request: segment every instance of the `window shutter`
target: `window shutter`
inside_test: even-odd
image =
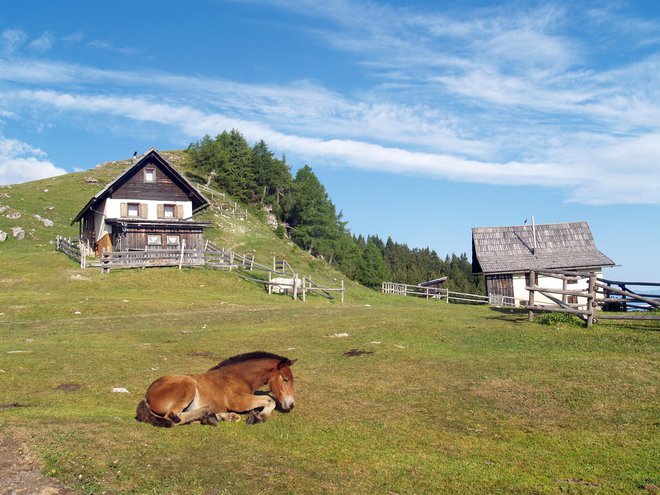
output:
[[[157,207],[157,218],[160,219],[164,218],[164,205],[162,204],[158,204]]]
[[[183,205],[176,205],[176,218],[179,219],[183,219],[184,215],[184,209]]]
[[[120,217],[122,218],[126,218],[128,215],[128,204],[126,203],[121,203],[120,206]]]
[[[149,205],[140,203],[139,206],[139,217],[143,219],[146,219],[148,216],[148,206]]]

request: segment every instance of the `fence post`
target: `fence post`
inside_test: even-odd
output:
[[[306,283],[306,279],[303,275],[302,282],[302,298],[303,302],[306,302],[306,292],[305,287]]]
[[[587,311],[587,328],[591,327],[595,321],[594,315],[595,313],[595,288],[596,278],[594,274],[590,274],[588,284]]]
[[[268,292],[270,296],[272,293],[272,287],[271,283],[272,279],[272,272],[269,271],[268,274]]]
[[[297,298],[297,276],[295,273],[292,279],[293,287],[293,299],[296,300]]]
[[[179,270],[183,269],[182,268],[183,261],[184,257],[184,253],[186,241],[185,239],[182,239],[180,256],[179,265]]]
[[[107,274],[110,272],[110,254],[106,251],[104,251],[102,256],[102,273]]]
[[[531,322],[534,318],[534,314],[532,309],[531,309],[534,305],[535,294],[536,278],[536,274],[534,271],[530,271],[529,276],[529,284],[530,286],[528,303],[529,311],[528,316],[528,320]]]

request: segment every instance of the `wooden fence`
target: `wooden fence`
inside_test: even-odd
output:
[[[599,319],[656,320],[660,320],[660,315],[649,315],[646,311],[660,308],[660,295],[646,294],[640,294],[631,290],[628,286],[660,287],[659,283],[648,283],[612,281],[598,277],[592,272],[563,272],[531,271],[529,278],[529,284],[526,288],[529,292],[529,299],[526,306],[529,311],[529,320],[533,321],[534,311],[561,312],[578,316],[590,327]],[[538,286],[538,274],[562,281],[562,288],[542,287]],[[636,309],[637,311],[629,312],[622,314],[609,314],[600,308],[607,308],[614,309]],[[568,290],[568,283],[577,283],[587,280],[586,289]],[[550,303],[541,303],[536,298],[537,293],[544,296]]]
[[[86,257],[80,255],[80,243],[70,238],[57,237],[57,249],[73,259],[80,262],[82,268],[89,266],[100,266],[104,274],[112,270],[129,268],[172,267],[205,267],[228,270],[239,270],[243,272],[263,271],[268,273],[268,281],[253,276],[241,275],[244,279],[267,285],[269,294],[278,292],[283,288],[285,292],[292,295],[294,299],[302,298],[305,302],[307,294],[313,294],[335,300],[334,292],[340,292],[340,302],[344,302],[345,289],[343,279],[339,287],[329,287],[316,284],[308,277],[299,278],[289,263],[282,259],[278,264],[281,271],[275,271],[275,265],[273,268],[256,262],[254,254],[239,254],[230,250],[218,249],[202,251],[185,249],[185,245],[180,249],[161,250],[117,251],[103,253],[100,261],[85,263]],[[273,281],[272,275],[287,275],[290,271],[291,277],[282,281]]]
[[[273,278],[270,271],[268,281],[263,281],[268,290],[269,294],[276,293],[284,293],[292,295],[293,299],[297,299],[300,296],[303,301],[306,301],[306,295],[309,293],[319,295],[328,299],[334,300],[333,292],[340,292],[340,302],[344,304],[344,295],[345,289],[343,280],[341,280],[341,284],[339,288],[321,286],[312,282],[311,277],[304,277],[300,278],[295,274],[290,278],[279,277]]]
[[[419,297],[429,299],[444,300],[448,303],[452,301],[457,302],[475,304],[488,304],[500,306],[512,306],[516,304],[513,298],[508,298],[505,296],[488,296],[451,291],[446,288],[441,288],[390,282],[383,282],[381,290],[385,294]]]
[[[218,191],[206,185],[197,183],[196,187],[205,193],[210,196],[211,208],[223,216],[228,216],[234,218],[247,219],[248,213],[246,208],[242,208],[237,202],[227,197],[227,195],[223,192]]]
[[[86,268],[88,264],[88,256],[93,254],[86,244],[79,242],[79,239],[75,239],[70,237],[58,236],[56,238],[56,250],[63,253],[73,260],[79,263],[81,268]]]

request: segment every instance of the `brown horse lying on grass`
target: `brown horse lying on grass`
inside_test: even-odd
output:
[[[295,394],[293,377],[290,366],[296,361],[273,354],[259,351],[234,356],[221,362],[204,374],[186,375],[168,375],[158,378],[149,386],[144,399],[138,404],[136,419],[157,426],[166,427],[198,421],[202,424],[217,425],[219,419],[223,421],[240,421],[239,413],[249,413],[247,424],[266,421],[276,405],[276,400],[283,412],[288,412],[294,408]],[[264,386],[268,387],[275,400],[269,395],[254,395],[255,391]]]

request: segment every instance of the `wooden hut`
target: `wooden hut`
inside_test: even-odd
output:
[[[589,271],[601,275],[603,267],[614,266],[614,262],[597,249],[589,227],[586,222],[496,227],[478,227],[472,229],[472,247],[473,273],[484,273],[488,296],[502,296],[511,301],[515,300],[516,305],[524,304],[528,299],[529,294],[525,288],[528,284],[530,271]],[[562,288],[558,279],[540,276],[538,282],[538,286]],[[583,290],[587,287],[575,286],[570,289]],[[542,302],[553,304],[550,300]]]
[[[104,251],[156,250],[180,250],[184,242],[186,249],[201,249],[204,245],[203,229],[210,224],[194,221],[192,216],[208,206],[210,202],[159,153],[153,148],[140,157],[134,158],[133,164],[92,198],[73,219],[72,224],[80,222],[80,240],[94,249],[99,255]]]

